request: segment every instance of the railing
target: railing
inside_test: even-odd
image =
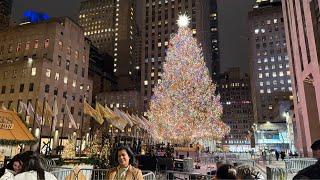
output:
[[[287,173],[285,168],[273,167],[271,167],[267,166],[266,169],[267,179],[278,180],[286,180],[287,178]]]
[[[174,179],[177,180],[192,180],[196,179],[209,180],[213,179],[216,176],[210,175],[204,175],[196,173],[183,172],[177,171],[166,171],[165,174],[166,172],[165,176],[166,180],[170,180]]]
[[[56,170],[51,172],[58,180],[62,179],[66,179],[67,176],[71,178],[69,179],[75,179],[75,180],[79,179],[94,180],[105,180],[109,169],[90,169],[84,168],[77,170],[66,168],[61,167],[58,171],[58,169],[59,168],[55,167]],[[144,180],[156,180],[156,178],[155,174],[151,171],[142,171],[143,176]]]
[[[285,162],[285,166],[287,171],[291,173],[295,173],[307,167],[316,163],[317,161],[316,159],[312,158],[295,158],[291,159],[286,159]]]

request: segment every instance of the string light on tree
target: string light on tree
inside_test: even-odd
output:
[[[154,94],[150,102],[150,108],[147,114],[151,122],[155,127],[152,135],[160,140],[168,140],[174,142],[191,142],[203,139],[220,139],[226,135],[229,131],[229,127],[221,121],[222,107],[220,103],[220,96],[215,96],[216,86],[212,82],[202,54],[202,51],[196,40],[192,35],[192,31],[188,26],[190,18],[185,14],[179,16],[177,23],[179,27],[178,32],[171,37],[170,41],[170,45],[167,51],[167,56],[163,65],[163,74],[161,78],[161,82],[154,88]]]

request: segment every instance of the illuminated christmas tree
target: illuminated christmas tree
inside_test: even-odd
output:
[[[69,138],[71,139],[68,139],[68,141],[64,146],[64,147],[61,157],[64,159],[71,159],[75,157],[76,156],[75,149],[75,140],[73,138]]]
[[[181,15],[178,20],[178,24],[179,28],[177,33],[172,36],[167,51],[167,56],[163,65],[163,72],[161,77],[161,81],[154,89],[154,94],[150,103],[150,108],[147,114],[151,122],[155,126],[153,136],[161,140],[165,140],[182,143],[193,142],[202,139],[220,139],[226,135],[229,131],[229,127],[221,121],[222,107],[220,103],[220,96],[215,95],[216,86],[211,79],[202,54],[202,49],[193,36],[192,30],[188,28],[189,18],[185,15]]]

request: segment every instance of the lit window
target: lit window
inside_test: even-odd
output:
[[[158,42],[158,47],[161,47],[161,42]]]
[[[278,61],[281,61],[282,59],[282,57],[280,56],[278,56]]]
[[[268,58],[264,58],[264,62],[268,62]]]
[[[37,49],[39,45],[39,41],[37,40],[35,40],[34,48]]]
[[[265,29],[263,27],[261,30],[262,33],[265,33]]]
[[[274,62],[276,60],[274,59],[276,58],[272,57],[270,58],[271,62]]]
[[[114,72],[117,72],[117,69],[114,69]]]
[[[144,85],[148,85],[148,81],[146,79],[144,82]]]
[[[256,35],[257,34],[259,33],[259,29],[255,29],[254,31]]]
[[[68,80],[68,77],[64,77],[64,84],[67,84]]]
[[[288,84],[291,84],[291,79],[289,79],[287,80]]]
[[[279,74],[280,78],[281,77],[284,75],[283,71],[280,71]]]
[[[280,80],[280,84],[284,84],[284,80]]]
[[[269,73],[265,73],[265,76],[268,77],[271,75]]]
[[[158,79],[158,84],[162,82],[162,80],[160,79]]]
[[[259,78],[262,78],[263,77],[262,73],[259,73]]]
[[[267,24],[271,24],[271,20],[267,20]]]
[[[267,64],[265,67],[265,70],[269,70],[269,68]]]
[[[110,104],[110,108],[113,108],[113,104]]]
[[[273,72],[272,75],[273,77],[277,77],[277,73],[275,72]]]
[[[289,60],[288,55],[285,55],[285,60]]]
[[[270,81],[266,81],[266,85],[270,85]]]
[[[273,80],[273,85],[277,85],[277,81],[275,80]]]
[[[118,108],[119,107],[119,103],[116,103],[116,107]]]
[[[193,35],[196,34],[196,29],[193,29],[192,31]]]
[[[279,64],[279,67],[280,69],[283,68],[282,64]]]
[[[261,59],[259,58],[257,61],[257,63],[261,63]]]
[[[264,92],[263,88],[262,90],[261,88],[260,93],[263,94]]]
[[[272,69],[275,69],[275,65],[272,65]]]
[[[267,93],[271,93],[271,89],[267,89]]]
[[[51,70],[50,69],[46,69],[46,77],[49,77],[50,79],[51,74]]]
[[[154,72],[152,72],[151,75],[151,77],[154,77]]]
[[[35,76],[36,74],[36,68],[35,67],[31,69],[31,76]]]
[[[79,84],[81,85],[79,87],[81,91],[83,88],[83,84]]]
[[[277,19],[274,19],[274,24],[275,24],[279,21]]]
[[[76,87],[76,80],[73,80],[72,86],[75,87]]]
[[[264,83],[262,82],[260,82],[260,86],[263,86]]]
[[[291,91],[292,91],[292,87],[288,87],[288,90]]]
[[[55,80],[59,80],[59,73],[55,73]]]
[[[281,91],[285,91],[285,87],[281,87]]]
[[[62,50],[63,46],[63,45],[62,41],[60,41],[58,42],[59,50]]]
[[[46,39],[44,45],[45,48],[48,48],[49,46],[49,39]]]
[[[90,90],[90,86],[88,84],[87,89],[88,92]]]

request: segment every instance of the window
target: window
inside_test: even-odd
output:
[[[31,69],[31,76],[35,76],[36,74],[36,68],[35,67]]]
[[[78,66],[79,65],[75,64],[74,73],[77,74],[78,70]]]
[[[281,77],[284,75],[283,71],[280,71],[279,74],[280,78]]]
[[[272,75],[273,77],[277,77],[277,73],[275,72],[273,72]]]
[[[39,46],[39,41],[37,40],[35,40],[34,47],[34,49],[37,49]]]
[[[82,77],[84,77],[85,73],[85,68],[82,68]]]
[[[74,87],[76,87],[76,80],[73,80],[72,85]]]
[[[16,52],[19,52],[21,49],[22,44],[20,43],[18,43],[16,50]]]
[[[48,48],[49,46],[49,39],[46,39],[44,44],[44,48]]]
[[[267,89],[267,93],[271,93],[271,89]]]
[[[14,93],[14,85],[11,85],[10,88],[10,93]]]
[[[263,86],[264,83],[262,82],[260,82],[260,86]]]
[[[67,48],[67,52],[70,56],[71,52],[71,47],[69,45]]]
[[[1,93],[1,94],[5,94],[6,90],[6,86],[2,86]]]
[[[58,66],[61,66],[61,63],[62,59],[60,55],[58,55],[58,63],[57,61]]]
[[[27,43],[26,41],[26,46],[25,50],[29,50],[30,48],[30,41],[28,41]]]
[[[51,70],[50,69],[46,69],[46,77],[50,78],[51,76]]]
[[[77,51],[75,51],[75,58],[78,59],[79,57],[79,52]]]
[[[262,73],[259,73],[259,78],[262,78],[263,77]],[[146,82],[145,80],[145,84],[146,86]]]
[[[24,84],[20,84],[19,93],[20,91],[20,93],[24,91]]]
[[[70,66],[70,60],[66,60],[66,70],[69,70]]]
[[[59,73],[55,73],[55,80],[59,80]]]
[[[262,90],[261,88],[260,93],[263,94],[264,92],[263,88]]]
[[[260,30],[259,29],[255,29],[254,32],[256,34],[258,34]]]
[[[29,92],[32,92],[34,88],[34,83],[30,83],[29,86]]]
[[[49,93],[50,86],[47,84],[45,86],[45,93]]]
[[[55,88],[54,91],[54,95],[56,95],[57,97],[58,93],[58,88]]]
[[[17,76],[17,70],[13,70],[13,76],[11,77],[16,78]]]
[[[62,50],[63,49],[63,45],[62,41],[60,41],[58,42],[59,50]]]
[[[9,44],[8,53],[11,53],[13,51],[13,47],[12,44]]]
[[[64,84],[67,84],[68,80],[68,77],[64,77]]]

